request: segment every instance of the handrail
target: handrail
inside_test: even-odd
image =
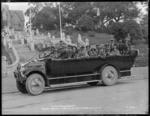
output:
[[[12,46],[12,49],[16,58],[15,62],[12,64],[7,66],[7,68],[10,68],[19,63],[19,59],[20,60],[17,52],[14,46]]]

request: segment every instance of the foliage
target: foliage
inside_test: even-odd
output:
[[[88,31],[93,30],[101,32],[108,32],[107,28],[113,24],[109,22],[118,22],[132,20],[138,17],[140,12],[136,5],[136,2],[62,2],[60,3],[61,11],[62,27],[63,29],[66,24],[66,23],[72,26],[73,27],[74,25],[77,30],[86,31]],[[32,15],[32,21],[33,25],[37,28],[40,28],[40,25],[43,25],[45,31],[46,30],[52,30],[56,29],[58,30],[60,26],[59,19],[59,8],[57,3],[55,1],[55,5],[51,2],[36,2],[32,3],[31,11]],[[29,10],[28,8],[25,14],[29,17]]]
[[[127,36],[128,32],[130,34],[131,38],[131,42],[133,42],[133,40],[140,39],[144,38],[143,37],[142,31],[138,23],[137,23],[133,20],[127,20],[129,21],[121,22],[117,22],[113,23],[109,29],[110,33],[114,35],[114,37],[118,40],[122,39],[124,40]]]
[[[107,23],[112,20],[115,20],[113,21],[118,22],[122,20],[134,19],[135,18],[139,15],[140,11],[140,10],[137,9],[136,4],[137,3],[131,2],[96,2],[94,3],[96,8],[99,10],[100,14],[98,17],[99,21],[98,24],[101,26],[105,25]]]
[[[80,30],[85,32],[89,30],[93,30],[94,28],[94,24],[93,20],[90,16],[86,15],[84,15],[80,17],[78,21],[78,27]]]
[[[1,20],[1,29],[3,29],[7,24],[6,20]]]
[[[108,28],[107,27],[103,25],[103,26],[100,27],[95,30],[99,33],[109,33]]]
[[[141,21],[140,24],[142,29],[143,37],[148,43],[148,15],[147,14],[145,15],[144,16]]]

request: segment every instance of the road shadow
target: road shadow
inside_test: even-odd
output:
[[[58,87],[54,87],[49,89],[45,89],[43,93],[46,93],[44,94],[49,93],[53,93],[62,92],[69,91],[78,90],[82,90],[83,89],[84,90],[89,89],[98,88],[102,85],[101,84],[93,86],[91,86],[87,84],[83,84],[81,85],[76,85],[68,86]],[[103,88],[103,85],[102,86]]]
[[[91,86],[87,84],[75,85],[66,86],[58,87],[54,87],[47,89],[45,89],[43,93],[45,94],[48,93],[55,93],[60,92],[71,91],[75,90],[73,91],[78,90],[80,90],[93,89],[101,87],[101,88],[106,87],[104,88],[109,87],[111,86],[108,86],[104,85],[102,82],[97,85],[95,85]],[[118,80],[116,84],[111,87],[124,84],[130,84],[134,82],[135,81],[125,80]]]

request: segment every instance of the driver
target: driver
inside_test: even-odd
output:
[[[61,59],[65,59],[69,57],[70,49],[71,51],[71,46],[69,44],[68,47],[65,48],[64,46],[61,50],[60,48],[60,57]]]

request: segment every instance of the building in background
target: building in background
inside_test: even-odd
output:
[[[14,29],[16,31],[23,31],[24,29],[24,24],[25,20],[24,15],[22,10],[9,10],[9,9],[8,5],[2,4],[1,12],[2,18],[2,24],[3,28],[5,26],[7,26]]]

